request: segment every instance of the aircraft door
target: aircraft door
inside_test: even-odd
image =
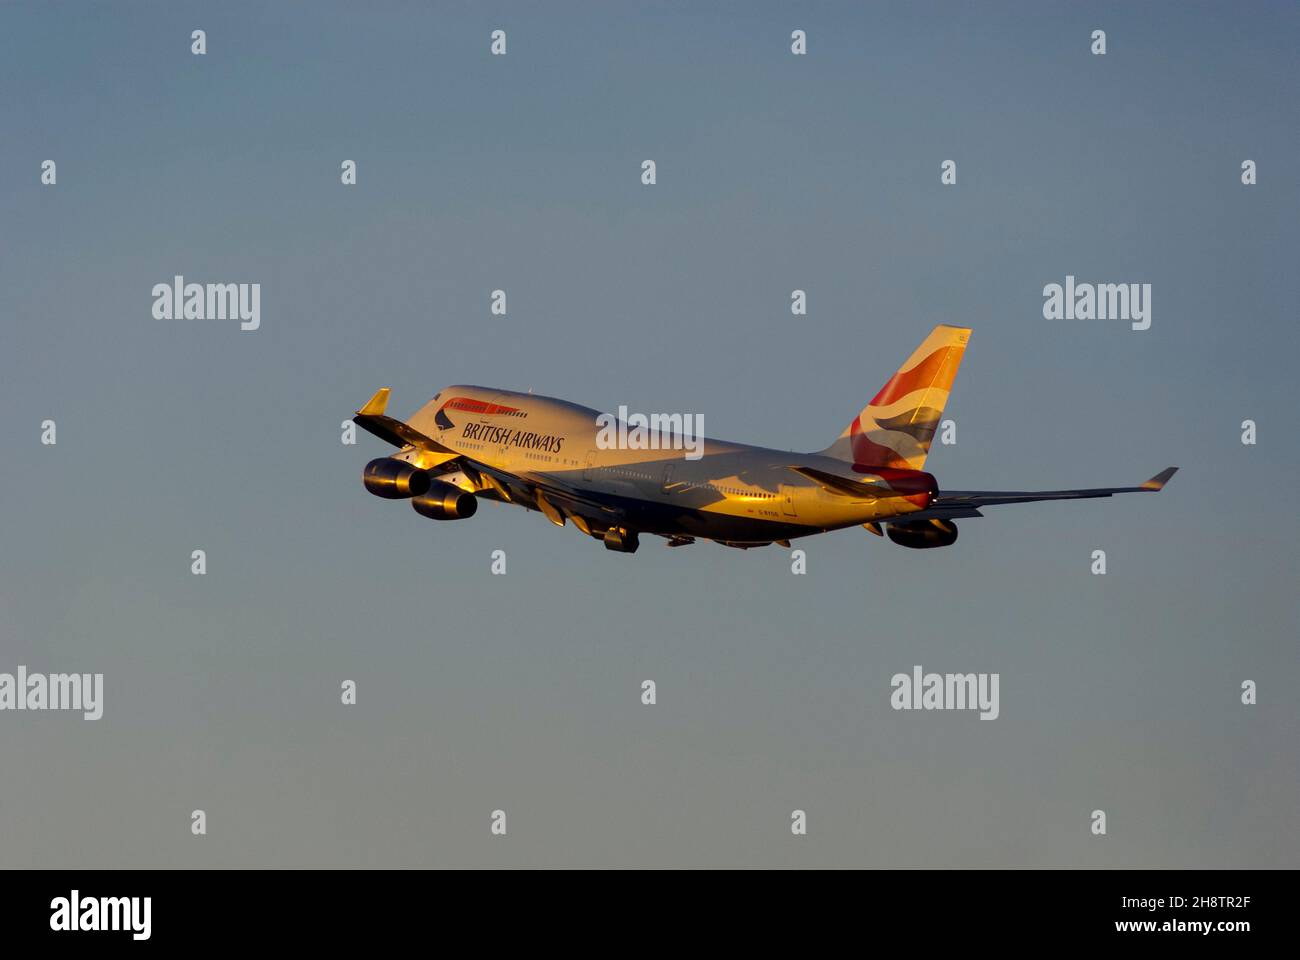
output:
[[[787,516],[792,517],[797,516],[793,497],[794,489],[791,485],[781,484],[779,490],[783,513]]]

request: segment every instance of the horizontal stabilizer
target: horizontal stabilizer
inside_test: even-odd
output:
[[[845,478],[809,467],[789,465],[790,470],[815,482],[829,493],[860,499],[874,500],[891,494],[891,491],[872,484]]]

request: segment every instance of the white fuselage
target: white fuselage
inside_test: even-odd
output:
[[[476,493],[537,508],[528,484],[569,490],[579,499],[617,507],[631,528],[664,536],[702,537],[740,544],[770,542],[899,516],[923,509],[927,498],[890,489],[886,471],[868,470],[816,454],[797,454],[725,441],[706,440],[691,449],[634,449],[604,446],[599,411],[561,400],[529,394],[471,386],[453,386],[442,390],[410,419],[410,425],[448,449],[484,467],[491,476],[473,476],[473,471],[450,473],[441,479]],[[789,469],[797,465],[880,485],[881,495],[859,499],[830,491]],[[600,524],[599,512],[584,519],[571,505],[563,511],[578,523]],[[422,466],[428,454],[409,448],[396,456]]]

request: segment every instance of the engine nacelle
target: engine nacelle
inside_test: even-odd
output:
[[[958,531],[955,523],[949,520],[930,518],[932,519],[887,524],[887,536],[895,543],[908,548],[921,549],[949,546],[957,540]]]
[[[616,552],[635,553],[639,546],[639,536],[638,531],[616,526],[609,526],[603,538],[605,547],[609,550]]]
[[[409,463],[389,457],[374,460],[367,464],[363,473],[363,484],[370,493],[386,499],[404,499],[422,495],[430,489],[431,477],[428,472]]]
[[[426,493],[412,499],[411,503],[416,512],[428,518],[436,520],[451,520],[467,518],[473,516],[477,509],[477,500],[476,496],[453,485],[438,481],[433,481]]]

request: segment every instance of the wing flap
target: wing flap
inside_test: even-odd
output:
[[[599,511],[601,514],[621,517],[625,515],[625,511],[602,501],[582,494],[568,487],[551,482],[541,483],[531,480],[520,481],[543,492],[554,503],[571,508],[582,508]]]
[[[890,517],[881,517],[878,522],[907,522],[932,519],[951,520],[966,518],[977,518],[985,516],[977,507],[952,505],[950,506],[933,506],[922,510]]]

